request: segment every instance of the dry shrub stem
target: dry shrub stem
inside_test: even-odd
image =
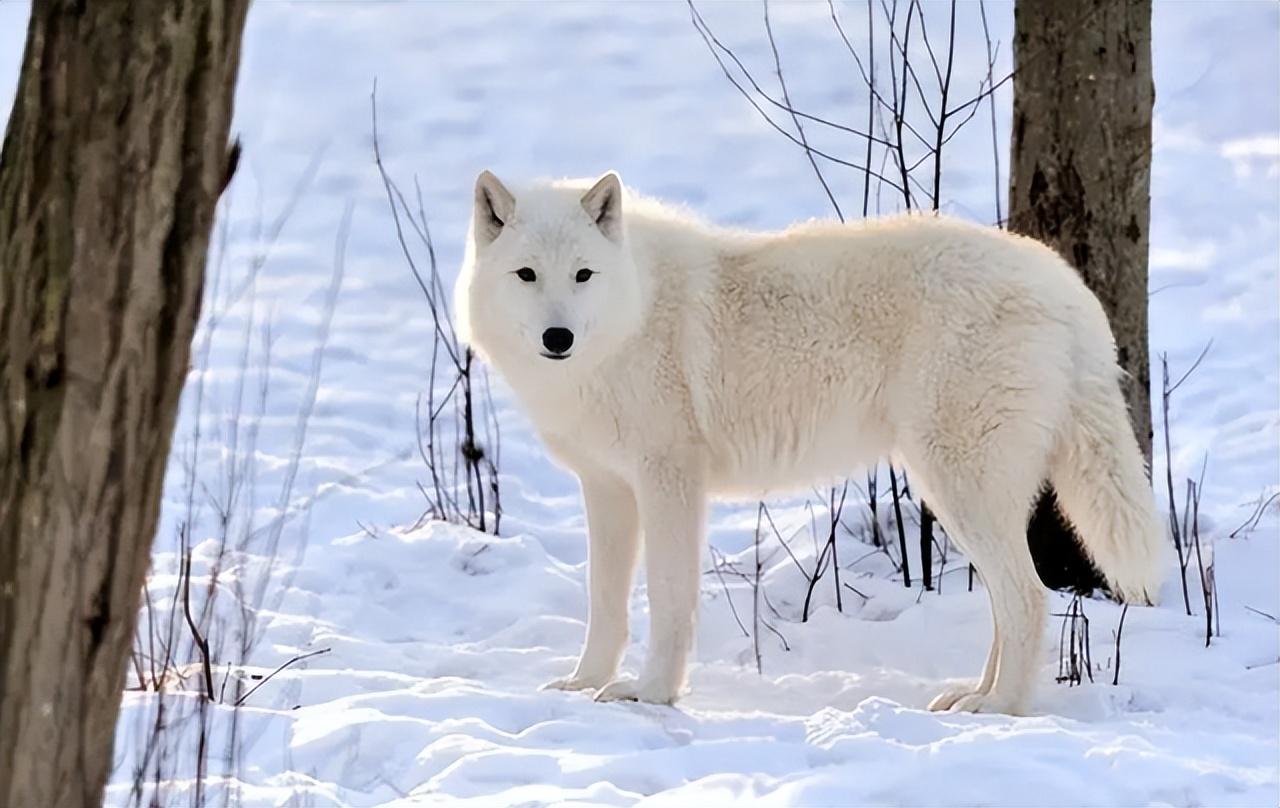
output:
[[[377,113],[376,79],[371,94],[371,126],[374,160],[381,179],[400,251],[426,302],[431,319],[433,334],[425,407],[420,395],[416,410],[415,432],[419,455],[427,469],[430,485],[417,484],[427,506],[419,522],[434,519],[465,525],[481,532],[499,533],[502,515],[499,476],[500,430],[487,376],[476,369],[474,353],[458,337],[441,275],[419,182],[414,178],[416,208],[412,207],[386,169],[382,155]],[[419,250],[425,252],[425,273],[409,241],[406,227],[411,230]],[[445,389],[437,401],[437,389]]]

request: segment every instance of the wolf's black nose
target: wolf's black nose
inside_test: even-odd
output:
[[[574,337],[573,332],[566,328],[554,327],[545,330],[542,336],[543,344],[548,351],[555,354],[564,354],[572,347]]]

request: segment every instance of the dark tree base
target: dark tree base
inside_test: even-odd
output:
[[[1103,577],[1085,553],[1074,530],[1062,515],[1052,488],[1046,488],[1037,501],[1027,528],[1028,544],[1036,570],[1043,584],[1048,588],[1088,595],[1097,590],[1108,591]]]

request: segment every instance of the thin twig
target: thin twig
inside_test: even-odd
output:
[[[1269,613],[1247,605],[1243,607],[1249,611],[1259,615],[1272,621],[1273,622],[1278,622],[1276,616]]]
[[[1248,519],[1229,534],[1229,538],[1233,539],[1243,532],[1248,532],[1253,530],[1260,521],[1266,510],[1272,502],[1280,498],[1280,490],[1263,500],[1261,496],[1259,498],[1259,503]]]
[[[1129,605],[1125,604],[1122,610],[1115,636],[1115,669],[1114,667],[1112,686],[1118,685],[1119,677],[1120,673],[1122,632]]]
[[[278,674],[295,663],[320,655],[331,652],[332,648],[324,648],[293,657],[278,667],[260,681],[252,688],[234,702],[232,705],[237,707],[243,705],[247,699],[260,688],[266,684]]]
[[[770,22],[768,0],[762,0],[765,30],[775,66],[778,80],[784,101],[789,112],[808,161],[818,181],[831,204],[839,220],[844,223],[844,216],[836,199],[814,156],[799,117],[796,113],[790,99],[777,45]],[[872,136],[868,130],[866,137]]]

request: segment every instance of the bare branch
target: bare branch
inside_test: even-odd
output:
[[[259,689],[266,684],[277,675],[295,663],[320,655],[331,652],[332,648],[324,648],[315,651],[295,656],[279,666],[233,703],[233,706],[240,706]]]
[[[844,216],[839,205],[814,157],[799,117],[794,110],[788,92],[777,46],[770,21],[768,9],[768,0],[762,0],[763,4],[765,29],[776,69],[776,73],[783,98],[790,113],[802,146],[818,181],[822,187],[840,221],[844,222]],[[871,137],[869,131],[865,137]]]

